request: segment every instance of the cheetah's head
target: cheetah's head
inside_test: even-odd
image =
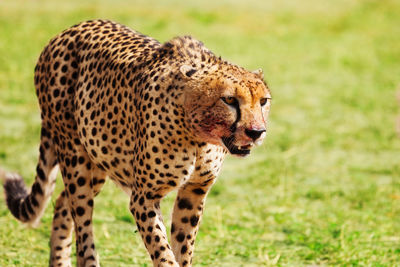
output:
[[[186,120],[192,133],[198,141],[207,142],[225,147],[231,154],[239,156],[247,156],[253,146],[261,144],[266,135],[267,118],[269,113],[271,94],[263,78],[262,70],[251,72],[230,64],[226,64],[212,67],[206,71],[202,70],[197,70],[188,65],[184,65],[179,69],[188,79],[187,85],[188,89],[186,94],[184,107],[186,116]]]

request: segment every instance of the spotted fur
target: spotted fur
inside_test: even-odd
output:
[[[261,142],[265,135],[266,121],[270,105],[270,93],[260,72],[250,72],[217,57],[200,42],[188,36],[175,38],[163,44],[117,23],[100,20],[82,22],[66,30],[50,41],[41,54],[35,70],[35,84],[41,110],[42,127],[39,162],[37,166],[35,181],[30,191],[26,189],[22,178],[16,174],[3,173],[7,204],[13,215],[21,221],[33,224],[38,222],[54,189],[56,174],[60,168],[65,188],[56,201],[51,237],[50,266],[70,266],[72,233],[75,229],[78,266],[100,266],[93,239],[92,216],[95,198],[108,176],[130,196],[130,210],[134,217],[141,236],[155,266],[191,266],[195,239],[203,211],[205,199],[219,172],[225,156],[229,153],[241,156],[248,155],[253,145]],[[160,200],[173,189],[179,190],[173,211],[170,247],[160,211]]]

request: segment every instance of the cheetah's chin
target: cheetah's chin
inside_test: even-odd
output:
[[[244,157],[249,155],[251,151],[251,149],[253,145],[251,144],[241,146],[237,146],[233,144],[234,138],[234,136],[231,136],[227,137],[223,137],[221,138],[224,145],[226,147],[230,154],[241,157]]]

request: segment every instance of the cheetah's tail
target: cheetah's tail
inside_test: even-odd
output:
[[[49,199],[54,189],[54,181],[50,183],[40,183],[37,178],[30,191],[28,190],[23,179],[19,174],[8,172],[0,168],[0,181],[2,181],[4,189],[6,202],[9,209],[14,216],[19,220],[33,227],[37,226],[41,217],[42,216]]]

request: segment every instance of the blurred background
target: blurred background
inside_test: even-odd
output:
[[[270,0],[171,1],[141,0],[130,1],[116,0],[59,1],[53,0],[1,0],[0,5],[0,165],[22,174],[28,184],[32,185],[37,161],[40,127],[39,109],[33,85],[33,70],[40,52],[52,37],[74,24],[88,19],[101,18],[114,20],[164,42],[175,36],[189,34],[202,41],[216,54],[249,70],[262,67],[274,97],[269,125],[268,137],[262,146],[245,159],[228,158],[218,181],[209,196],[196,244],[194,266],[399,266],[400,255],[400,141],[396,131],[396,118],[400,115],[399,100],[395,95],[400,86],[400,2],[396,0],[302,0]],[[128,197],[109,181],[97,199],[94,217],[96,245],[103,266],[152,266],[128,209]],[[52,216],[52,204],[47,209],[39,229],[29,229],[16,221],[7,210],[1,187],[0,198],[0,266],[45,266],[49,256],[48,246]],[[170,225],[170,215],[174,193],[161,203],[166,223]],[[63,186],[59,178],[53,202]]]

